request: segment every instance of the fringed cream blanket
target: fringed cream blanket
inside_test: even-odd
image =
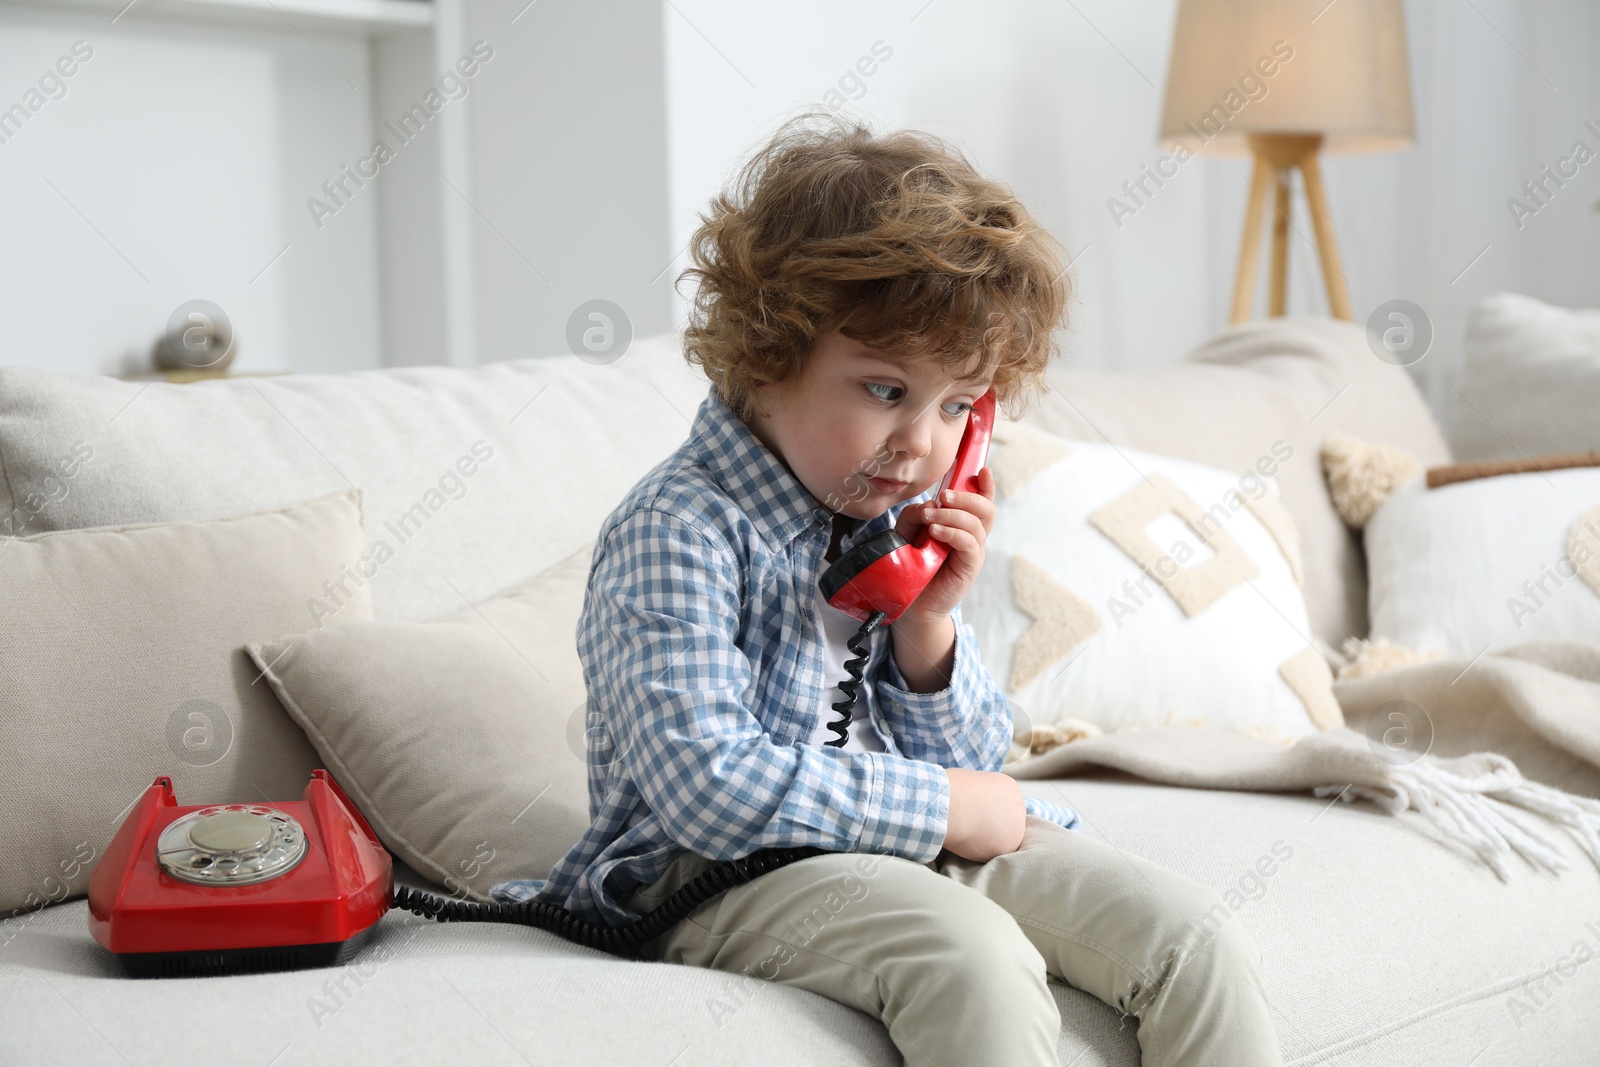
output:
[[[1504,880],[1510,879],[1509,858],[1513,851],[1537,867],[1559,872],[1570,866],[1559,830],[1561,826],[1600,867],[1600,683],[1600,643],[1532,643],[1466,660],[1437,660],[1334,683],[1347,724],[1283,745],[1211,727],[1171,726],[1096,734],[1062,725],[1034,730],[1031,754],[1007,765],[1006,772],[1019,779],[1066,777],[1086,769],[1108,767],[1150,780],[1179,786],[1251,791],[1302,791],[1350,802],[1365,798],[1393,814],[1412,808],[1427,817],[1443,834],[1477,853]]]

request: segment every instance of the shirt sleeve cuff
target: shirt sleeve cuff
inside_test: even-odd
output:
[[[881,681],[894,696],[907,703],[919,703],[930,706],[937,704],[949,705],[953,699],[955,687],[961,676],[963,645],[960,622],[955,622],[955,651],[950,678],[945,687],[933,692],[909,692],[909,684],[900,669],[894,655],[892,632],[885,664],[886,677]]]
[[[1073,809],[1028,795],[1025,799],[1025,806],[1027,813],[1057,824],[1071,830],[1081,830],[1079,814]]]
[[[883,675],[878,680],[878,692],[887,717],[909,738],[931,745],[948,744],[948,738],[965,723],[959,709],[966,708],[968,714],[977,707],[983,694],[976,689],[977,672],[982,666],[975,660],[970,630],[958,618],[955,622],[954,654],[949,683],[941,689],[931,692],[912,692],[895,659],[892,644],[889,649]]]
[[[950,797],[948,776],[942,766],[886,753],[857,753],[871,759],[873,766],[873,803],[869,803],[855,851],[893,854],[925,863],[937,858],[947,835]]]

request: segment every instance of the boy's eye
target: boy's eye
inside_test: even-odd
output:
[[[863,388],[876,399],[886,402],[891,402],[899,398],[903,391],[901,387],[879,382],[863,382]],[[959,401],[954,401],[944,405],[943,411],[952,418],[960,417],[973,407],[970,403]],[[893,395],[882,395],[876,390],[884,390]]]

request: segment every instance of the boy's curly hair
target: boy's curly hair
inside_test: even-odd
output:
[[[853,340],[901,357],[931,358],[979,377],[992,369],[996,403],[1016,419],[1035,390],[1044,391],[1045,368],[1057,349],[1052,332],[1063,320],[1072,291],[1060,245],[1028,212],[1004,184],[981,176],[961,152],[930,133],[902,128],[879,136],[855,121],[810,111],[785,122],[724,192],[714,197],[688,247],[692,263],[677,279],[697,278],[698,288],[684,336],[685,359],[701,366],[728,406],[746,420],[753,412],[756,385],[785,381],[800,370],[815,340],[835,328]]]

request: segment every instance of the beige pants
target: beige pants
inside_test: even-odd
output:
[[[1143,1067],[1278,1067],[1282,1063],[1253,941],[1211,888],[1084,835],[1029,814],[1022,848],[981,864],[944,852],[927,865],[894,856],[850,852],[809,857],[766,873],[713,898],[643,949],[643,958],[723,970],[804,988],[883,1020],[908,1065],[1004,1064],[1055,1067],[1061,1023],[1047,973],[1137,1018]],[[654,885],[638,888],[629,906],[646,913],[715,862],[686,851]]]

